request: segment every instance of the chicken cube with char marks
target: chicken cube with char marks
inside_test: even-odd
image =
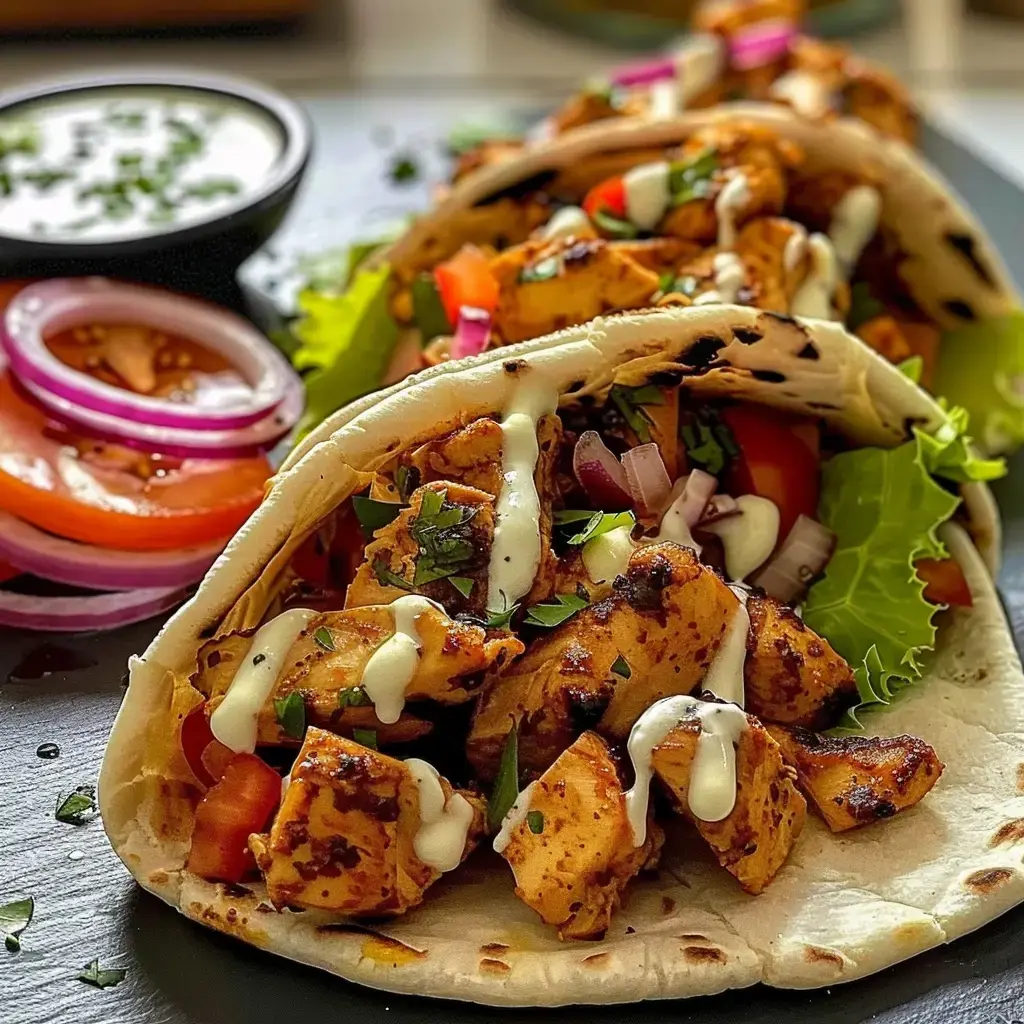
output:
[[[848,78],[843,89],[843,104],[845,113],[870,125],[885,136],[900,139],[912,146],[917,140],[919,119],[909,94],[904,86],[895,76],[876,66],[871,66],[851,56],[847,64]]]
[[[702,249],[699,243],[671,237],[653,237],[609,242],[609,247],[619,254],[633,259],[641,266],[659,275],[676,272],[678,268],[697,256]]]
[[[367,696],[359,688],[370,656],[395,632],[394,612],[384,604],[322,613],[308,623],[289,650],[283,668],[258,718],[257,743],[261,745],[296,745],[297,738],[286,733],[277,716],[274,703],[296,692],[302,696],[307,723],[349,735],[354,729],[375,728],[380,745],[413,741],[430,732],[431,724],[406,713],[394,724],[379,723]],[[417,667],[405,693],[405,700],[429,700],[444,704],[461,704],[473,698],[487,668],[514,658],[525,648],[512,634],[488,634],[482,627],[452,620],[440,610],[428,608],[415,619],[421,646]],[[252,630],[208,641],[199,651],[197,670],[190,681],[215,707],[220,703],[249,652]]]
[[[682,720],[653,751],[651,765],[655,776],[668,788],[675,803],[711,847],[720,864],[734,876],[746,892],[757,895],[768,886],[783,865],[806,820],[806,801],[794,784],[794,772],[784,762],[778,745],[754,717],[747,715],[747,727],[740,733],[735,754],[736,792],[733,810],[721,821],[704,821],[692,814],[688,799],[694,762],[702,732],[701,720],[695,716]]]
[[[714,572],[702,564],[691,550],[669,542],[641,548],[631,556],[625,574],[616,579],[614,594],[580,611],[571,620],[532,643],[523,657],[492,672],[476,708],[467,741],[467,756],[482,779],[494,778],[511,721],[518,723],[520,765],[530,773],[542,772],[588,727],[616,740],[624,740],[643,711],[662,696],[690,693],[701,681],[719,649],[739,600]],[[611,669],[620,657],[631,667],[628,679]]]
[[[798,785],[833,832],[840,832],[889,818],[917,804],[937,782],[944,768],[934,749],[922,740],[908,735],[892,737],[846,736],[823,736],[805,729],[768,725],[768,730],[779,746],[786,761],[795,768]]]
[[[886,314],[873,318],[860,325],[855,332],[869,346],[889,361],[897,364],[918,355],[922,361],[921,383],[928,388],[934,373],[941,337],[937,328],[932,324],[902,320]]]
[[[788,313],[793,299],[807,275],[810,265],[807,256],[807,233],[802,226],[782,217],[767,217],[753,220],[744,226],[737,238],[736,251],[747,269],[747,286],[750,292],[749,304],[768,311]]]
[[[573,96],[550,117],[550,125],[555,135],[602,120],[626,116],[638,116],[644,112],[644,100],[639,95],[630,95],[620,98],[610,89],[588,89]]]
[[[440,877],[440,872],[418,858],[414,843],[421,824],[419,786],[405,763],[315,727],[310,728],[291,772],[281,807],[268,833],[251,836],[249,842],[267,886],[268,897],[275,907],[295,906],[322,909],[355,916],[398,915],[421,902],[426,889]],[[447,780],[440,780],[446,800],[466,800],[473,811],[465,839],[463,857],[476,846],[485,828],[484,800],[472,793],[453,790]]]
[[[747,657],[744,672],[747,709],[762,720],[812,728],[826,728],[834,725],[844,710],[858,701],[855,677],[849,665],[824,638],[815,633],[791,608],[771,598],[754,594],[748,600],[747,609],[750,620]]]
[[[505,250],[491,260],[490,268],[499,285],[499,303],[494,319],[495,330],[504,342],[514,342],[537,337],[592,320],[603,313],[641,308],[649,305],[659,286],[659,276],[602,239],[557,238],[548,242],[530,242]],[[546,268],[542,276],[535,271],[539,267]]]
[[[650,818],[644,844],[635,846],[626,808],[621,776],[606,742],[594,732],[585,732],[531,785],[528,795],[528,811],[509,832],[509,840],[502,853],[515,875],[517,896],[540,915],[545,922],[557,927],[562,940],[603,938],[627,884],[640,870],[655,866],[663,841],[663,833]]]

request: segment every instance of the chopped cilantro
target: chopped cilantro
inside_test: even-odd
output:
[[[499,611],[489,610],[487,619],[485,623],[487,628],[496,629],[507,629],[514,615],[520,606],[518,602]]]
[[[487,817],[489,827],[495,831],[499,829],[503,820],[510,810],[519,794],[518,779],[518,724],[513,723],[503,746],[498,770],[488,802]]]
[[[395,482],[400,497],[403,502],[407,502],[413,491],[419,486],[420,476],[420,472],[418,468],[409,466],[399,465],[395,472]]]
[[[597,210],[591,215],[591,219],[607,234],[614,238],[623,239],[633,239],[639,236],[638,229],[629,221],[616,217],[604,210]]]
[[[555,524],[565,525],[586,520],[586,526],[579,532],[569,537],[566,543],[571,546],[580,546],[595,538],[623,526],[628,526],[631,530],[636,524],[635,516],[629,511],[614,513],[602,512],[589,512],[574,510],[563,510],[555,513]]]
[[[34,900],[31,896],[30,897],[0,905],[0,932],[3,936],[6,949],[10,952],[17,952],[21,950],[20,936],[30,923],[34,912]]]
[[[611,672],[616,674],[625,679],[631,678],[631,670],[629,664],[623,656],[619,654],[611,667]]]
[[[449,576],[448,581],[464,598],[468,599],[472,591],[474,584],[473,580],[465,577],[455,576]]]
[[[552,602],[539,603],[528,608],[525,623],[530,625],[547,628],[553,628],[562,624],[588,605],[588,600],[578,594],[556,594]]]
[[[405,184],[413,182],[419,178],[421,173],[419,164],[412,153],[401,153],[394,156],[389,167],[388,175],[392,184]]]
[[[104,989],[118,985],[124,980],[127,974],[127,969],[100,969],[98,959],[92,959],[76,977],[76,979],[100,989]]]
[[[371,539],[376,531],[391,523],[406,506],[400,503],[379,501],[363,495],[357,495],[352,498],[353,510],[360,524],[364,537]]]
[[[294,691],[286,697],[274,700],[274,707],[277,720],[285,734],[292,738],[301,740],[305,734],[306,724],[305,704],[301,693]]]
[[[869,285],[865,282],[856,282],[851,289],[850,309],[847,318],[847,330],[854,332],[865,323],[885,313],[885,306],[873,297]]]
[[[56,821],[77,826],[85,825],[96,816],[97,808],[95,797],[95,787],[90,785],[83,785],[77,787],[64,798],[59,797],[55,811]]]
[[[424,490],[422,494],[421,504],[416,518],[409,529],[419,549],[412,585],[416,586],[457,575],[468,566],[475,553],[469,524],[477,512],[476,507],[456,505],[448,501],[446,491]]]
[[[712,177],[719,165],[715,150],[709,149],[687,163],[672,165],[669,176],[669,190],[672,197],[672,206],[679,206],[694,200],[707,197],[711,187]]]
[[[527,815],[526,820],[531,833],[536,834],[541,834],[544,829],[544,817],[542,812],[534,810],[530,810]]]
[[[738,447],[728,428],[711,409],[705,409],[693,414],[690,422],[680,422],[680,435],[687,450],[688,460],[715,476],[723,472],[731,458],[738,454]]]
[[[897,364],[897,369],[916,384],[920,384],[924,365],[922,356],[918,355],[913,355]]]
[[[376,730],[370,729],[354,728],[352,732],[353,740],[363,746],[373,750],[378,750],[378,742]]]
[[[313,632],[313,638],[317,645],[323,649],[332,652],[336,650],[332,634],[326,626],[320,626]]]
[[[425,345],[437,337],[451,335],[454,328],[449,320],[443,304],[433,275],[429,273],[422,273],[413,280],[410,286],[412,305],[413,322],[420,332],[421,344]]]
[[[650,427],[652,421],[643,407],[647,405],[665,405],[665,398],[659,388],[653,385],[647,385],[639,387],[630,387],[623,385],[614,385],[610,392],[610,397],[623,416],[629,426],[641,441],[648,444],[651,440]]]
[[[372,700],[366,692],[361,686],[355,686],[342,689],[338,692],[338,708],[367,706],[372,704]]]
[[[373,570],[375,575],[379,582],[385,585],[393,586],[408,591],[413,591],[414,585],[390,569],[383,560],[377,559],[373,561]]]

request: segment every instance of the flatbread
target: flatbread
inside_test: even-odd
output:
[[[944,415],[936,404],[887,363],[830,322],[803,323],[738,306],[627,314],[424,372],[340,412],[275,480],[268,497],[217,562],[194,599],[174,616],[142,657],[132,658],[128,692],[111,734],[100,778],[100,802],[109,840],[140,883],[197,921],[262,948],[376,988],[504,1005],[604,1003],[708,994],[761,982],[782,987],[815,987],[862,977],[978,927],[1024,899],[1024,676],[987,567],[962,527],[949,524],[945,539],[964,569],[974,596],[974,609],[947,612],[927,678],[891,711],[869,718],[869,731],[914,733],[935,746],[948,768],[925,802],[881,826],[835,837],[811,818],[780,875],[762,896],[750,897],[697,846],[678,840],[656,876],[635,881],[603,941],[564,943],[514,896],[511,872],[495,855],[483,851],[429,889],[423,906],[394,921],[370,926],[314,911],[274,913],[260,887],[208,884],[183,870],[191,828],[190,775],[169,764],[166,743],[181,708],[173,681],[189,674],[203,636],[257,624],[272,598],[282,554],[392,453],[469,419],[498,411],[524,375],[541,375],[566,397],[602,393],[613,382],[633,384],[671,372],[698,395],[728,394],[821,417],[860,444],[900,444],[912,422],[935,427]],[[998,526],[986,489],[976,485],[966,523],[986,550],[998,545]]]

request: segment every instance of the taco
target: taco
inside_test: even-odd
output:
[[[884,140],[864,124],[848,120],[817,126],[780,107],[751,105],[698,112],[641,127],[625,120],[583,128],[465,180],[441,205],[415,222],[400,239],[369,256],[344,297],[320,300],[300,329],[307,343],[298,360],[311,374],[306,428],[357,394],[379,385],[391,350],[390,380],[427,363],[541,336],[612,311],[667,305],[687,307],[732,302],[790,315],[838,321],[915,379],[970,411],[980,444],[993,451],[1007,450],[1024,439],[1024,403],[1019,386],[1024,367],[1024,327],[1014,286],[986,234],[947,184],[903,144]]]
[[[972,455],[960,412],[947,413],[892,367],[830,322],[803,323],[750,308],[722,306],[625,314],[421,373],[341,410],[292,460],[199,589],[130,668],[130,686],[110,737],[99,784],[103,821],[114,848],[140,883],[196,921],[262,948],[376,988],[497,1004],[600,1003],[704,994],[756,983],[806,988],[859,978],[979,926],[1024,898],[1021,858],[1022,672],[988,570],[998,559],[998,521],[983,481],[1001,469]]]

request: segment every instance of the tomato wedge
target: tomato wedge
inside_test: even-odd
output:
[[[779,541],[785,539],[800,514],[816,519],[820,482],[817,426],[810,421],[797,419],[764,407],[736,406],[724,409],[720,416],[731,432],[739,450],[727,474],[724,489],[733,495],[753,494],[770,499],[778,506],[780,514]]]
[[[926,583],[923,595],[927,601],[937,604],[960,607],[973,607],[973,598],[968,584],[961,567],[955,559],[921,559],[915,563],[916,574]]]
[[[499,300],[499,285],[491,271],[487,257],[476,246],[464,245],[455,256],[435,268],[434,275],[436,284],[449,321],[453,326],[457,323],[461,309],[465,306],[480,309],[492,314],[497,308]]]
[[[585,212],[593,219],[597,213],[606,213],[620,219],[626,219],[626,200],[624,180],[622,176],[614,176],[599,183],[591,188],[584,199],[582,205]]]
[[[225,537],[235,532],[260,501],[272,468],[263,456],[239,459],[176,459],[142,453],[123,446],[95,441],[77,434],[52,419],[30,402],[5,372],[0,377],[0,507],[53,534],[86,543],[129,550],[157,550],[187,547]]]
[[[187,865],[188,870],[206,879],[239,882],[253,866],[253,859],[247,844],[249,835],[262,829],[281,800],[281,777],[256,755],[243,753],[235,756],[226,766],[223,776],[204,796],[196,808],[195,823]]]
[[[182,724],[181,735],[181,743],[184,755],[192,771],[204,786],[211,787],[222,778],[227,765],[235,756],[233,751],[215,738],[210,727],[207,703],[204,701],[189,713]]]

